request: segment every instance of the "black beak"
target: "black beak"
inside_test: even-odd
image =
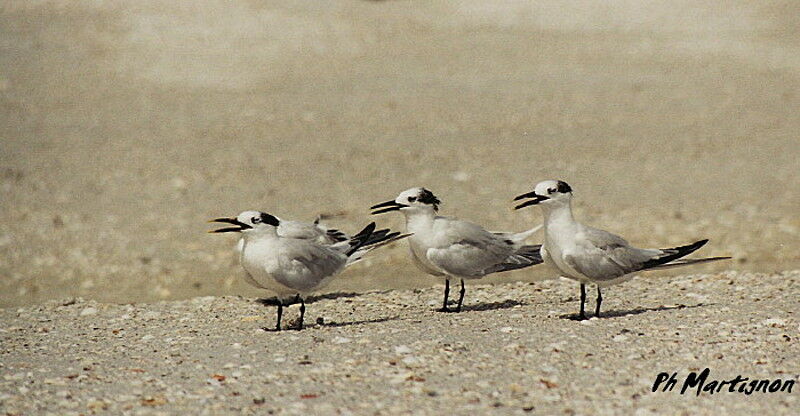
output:
[[[401,204],[394,201],[388,201],[383,203],[382,203],[371,206],[370,209],[374,210],[376,209],[378,210],[371,212],[372,215],[380,214],[397,210],[400,210],[401,208],[408,207],[408,205]],[[382,207],[384,209],[377,209]]]
[[[528,198],[533,198],[522,203],[518,205],[513,209],[517,210],[529,206],[537,204],[550,198],[548,197],[536,194],[535,191],[531,191],[531,192],[519,195],[513,199],[516,201]]]
[[[213,222],[232,224],[239,227],[229,227],[208,231],[210,233],[238,232],[248,229],[253,228],[249,225],[239,221],[235,218],[217,218],[208,222],[215,223]]]

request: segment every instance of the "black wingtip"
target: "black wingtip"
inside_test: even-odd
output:
[[[683,246],[677,247],[670,249],[666,250],[673,250],[679,252],[677,253],[682,255],[680,257],[690,254],[704,246],[709,240],[705,239]]]
[[[364,227],[364,228],[351,238],[351,240],[357,240],[362,237],[370,235],[373,233],[376,226],[375,222],[371,222],[371,223]]]
[[[341,231],[337,229],[328,229],[326,232],[327,236],[333,239],[334,241],[339,242],[348,240],[349,238],[346,234]]]
[[[651,268],[667,264],[672,261],[686,256],[696,251],[705,245],[710,240],[704,239],[684,246],[665,249],[661,250],[667,254],[660,257],[652,259],[642,264],[642,269]]]
[[[397,232],[393,232],[389,229],[381,229],[373,232],[366,240],[362,246],[367,246],[375,244],[395,237],[401,233]]]
[[[350,239],[350,243],[351,248],[347,253],[347,257],[353,254],[367,242],[372,235],[376,227],[376,222],[372,222]]]

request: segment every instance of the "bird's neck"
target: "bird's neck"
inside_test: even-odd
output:
[[[572,212],[570,202],[565,203],[553,206],[543,206],[544,224],[545,231],[549,228],[564,225],[573,225],[575,222]]]
[[[256,230],[252,230],[248,232],[243,233],[245,244],[250,243],[256,241],[278,239],[277,227],[263,227]]]
[[[406,220],[406,227],[409,232],[416,232],[415,230],[427,229],[431,227],[435,218],[435,212],[432,210],[416,210],[404,212]]]

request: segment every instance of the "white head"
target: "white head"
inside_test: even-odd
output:
[[[572,189],[566,182],[553,180],[549,180],[538,183],[535,187],[533,191],[528,193],[517,196],[514,200],[529,199],[514,208],[519,209],[533,205],[540,205],[544,208],[549,207],[554,207],[564,205],[569,205],[572,195]]]
[[[235,225],[235,227],[230,227],[209,231],[211,233],[240,232],[244,234],[258,234],[266,232],[275,232],[276,227],[281,223],[278,218],[266,213],[257,211],[244,211],[235,218],[219,218],[209,221]]]
[[[434,213],[438,211],[438,207],[441,202],[431,191],[421,187],[415,187],[402,192],[398,196],[395,200],[374,205],[370,208],[376,211],[372,212],[373,215],[398,210],[404,213],[425,212]]]

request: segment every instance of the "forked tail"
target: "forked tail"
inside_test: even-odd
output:
[[[349,239],[348,243],[350,247],[346,254],[348,257],[355,253],[358,249],[364,246],[374,231],[376,226],[375,222],[372,222],[367,226]]]
[[[663,254],[642,264],[641,270],[650,269],[661,269],[694,264],[730,259],[732,257],[715,257],[696,259],[685,259],[674,261],[690,254],[697,250],[706,244],[709,240],[705,239],[688,245],[673,248],[661,249]]]
[[[489,268],[484,271],[485,274],[495,273],[519,269],[539,264],[543,262],[540,251],[542,245],[526,245],[519,249],[502,262]]]
[[[517,233],[505,232],[492,232],[496,235],[515,244],[518,244],[524,241],[530,237],[542,228],[541,224],[537,226],[525,231]]]
[[[386,229],[375,231],[375,223],[373,222],[366,227],[360,232],[351,238],[349,242],[350,248],[347,252],[348,259],[346,265],[350,265],[362,259],[365,254],[377,248],[391,243],[407,237],[413,234],[403,234]]]

